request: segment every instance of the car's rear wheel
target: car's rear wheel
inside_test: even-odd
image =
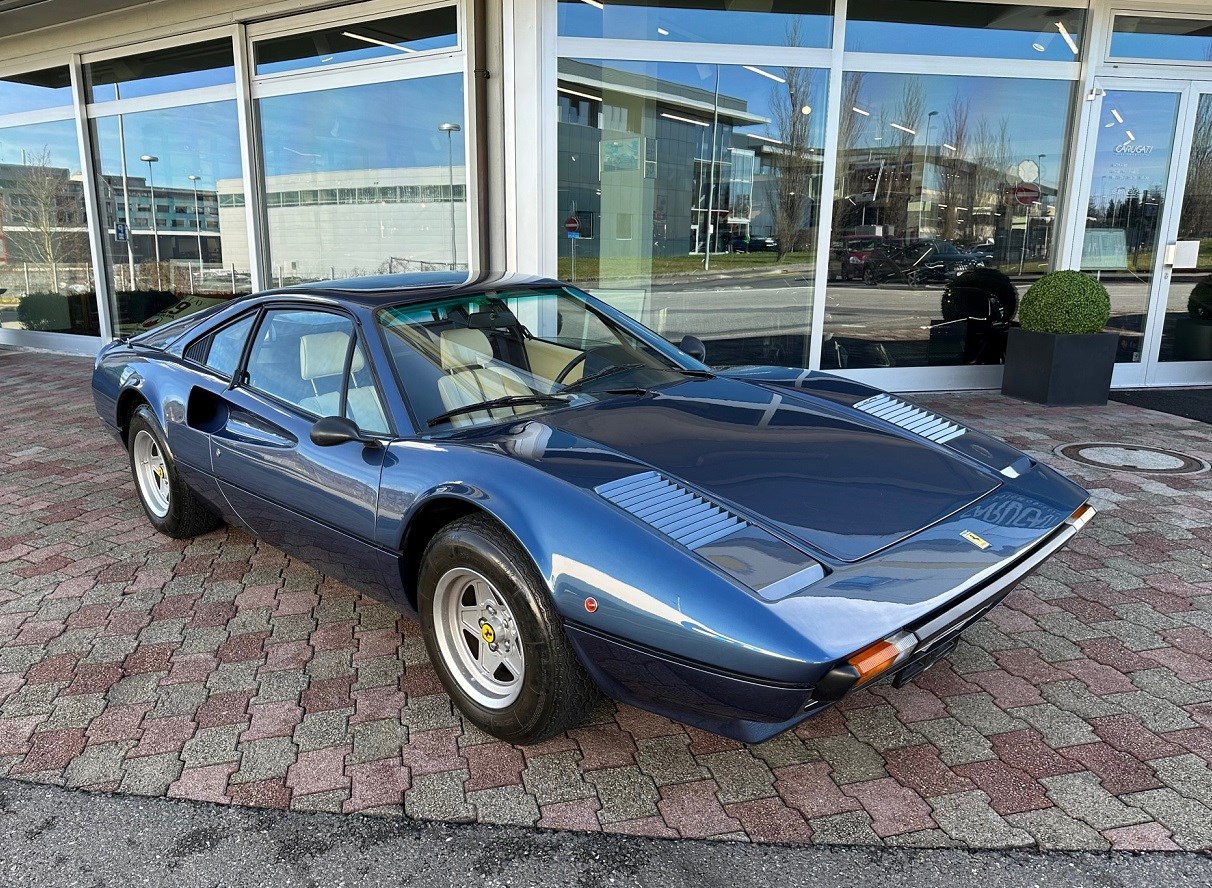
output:
[[[429,656],[445,689],[468,720],[487,733],[512,743],[538,743],[578,725],[598,698],[598,692],[573,651],[543,583],[527,554],[502,528],[486,516],[476,515],[457,520],[439,531],[426,548],[419,577],[418,608]]]
[[[148,406],[143,405],[134,412],[127,433],[128,447],[131,471],[140,500],[148,519],[158,531],[174,538],[190,538],[212,530],[222,522],[180,478],[154,414]]]

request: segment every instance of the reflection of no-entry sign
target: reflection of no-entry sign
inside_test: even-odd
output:
[[[563,226],[566,231],[570,233],[574,233],[579,232],[580,222],[576,216],[570,216],[564,220]]]
[[[1021,183],[1014,187],[1012,194],[1014,201],[1021,206],[1029,206],[1035,203],[1040,199],[1041,193],[1039,186],[1033,183]]]

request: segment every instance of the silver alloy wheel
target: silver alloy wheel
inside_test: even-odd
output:
[[[163,518],[168,514],[170,502],[170,485],[167,463],[155,438],[145,430],[138,430],[132,446],[136,482],[142,499],[148,510],[158,518]]]
[[[475,702],[488,709],[502,709],[513,703],[520,693],[525,671],[525,658],[517,623],[503,596],[485,577],[473,570],[463,567],[450,569],[438,581],[433,598],[433,619],[436,641],[445,664],[461,690]]]

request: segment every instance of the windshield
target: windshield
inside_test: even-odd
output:
[[[503,421],[609,397],[640,393],[702,371],[688,370],[595,308],[574,291],[554,288],[547,290],[500,291],[381,309],[377,314],[398,378],[420,423],[436,432]]]

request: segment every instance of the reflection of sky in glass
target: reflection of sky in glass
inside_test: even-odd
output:
[[[861,52],[1003,58],[1029,60],[1075,61],[1079,59],[1062,35],[1058,22],[1076,44],[1080,41],[1084,23],[1084,12],[1080,10],[1051,10],[1009,5],[965,4],[937,1],[911,4],[914,11],[922,11],[926,21],[891,21],[903,7],[883,0],[857,0],[850,4],[846,33],[846,50]],[[971,15],[972,24],[963,24],[962,17]]]
[[[415,80],[383,83],[258,99],[267,176],[309,172],[447,165],[448,159],[448,136],[437,127],[450,121],[464,127],[462,77],[458,73]],[[454,165],[463,165],[463,132],[453,134]]]
[[[241,177],[241,167],[236,112],[234,101],[124,114],[127,176],[147,178],[149,165],[140,159],[142,155],[155,156],[154,178],[156,186],[191,189],[190,174],[200,176],[199,189],[215,190],[215,180]],[[118,119],[117,115],[96,119],[97,146],[103,174],[120,177],[122,170]]]
[[[851,114],[855,145],[867,148],[889,147],[907,136],[914,144],[924,144],[928,112],[940,112],[933,118],[930,143],[940,147],[946,139],[952,110],[957,103],[968,107],[968,138],[971,143],[982,120],[993,134],[999,134],[1004,123],[1012,164],[1025,160],[1038,161],[1038,154],[1044,154],[1043,184],[1056,185],[1061,153],[1064,149],[1072,83],[1065,81],[968,77],[936,75],[862,74],[849,73],[845,89],[860,110],[869,112],[869,117],[845,107],[842,114]],[[904,120],[906,86],[921,88],[921,99],[918,120]],[[893,123],[915,131],[912,136],[894,128]],[[852,92],[855,79],[860,81],[857,93]]]
[[[621,71],[649,78],[646,89],[659,92],[664,84],[690,87],[701,92],[693,97],[696,101],[710,104],[715,94],[717,69],[719,73],[720,107],[740,110],[763,119],[764,123],[734,123],[734,129],[739,133],[751,133],[773,138],[779,136],[775,107],[785,107],[791,102],[787,85],[773,80],[770,75],[786,79],[787,70],[777,66],[751,66],[754,70],[741,66],[698,64],[586,60],[585,64],[602,67],[601,75],[606,84],[608,104],[612,87],[612,71]],[[810,86],[807,96],[797,97],[796,104],[800,111],[808,107],[812,120],[809,141],[814,147],[823,145],[826,71],[812,69],[798,69],[808,74]],[[620,85],[612,88],[625,92],[627,87]]]
[[[274,62],[257,62],[256,73],[260,75],[276,73],[383,58],[402,58],[401,50],[394,50],[390,48],[369,45],[359,49]],[[414,52],[454,47],[458,38],[452,34],[411,41],[401,45]]]
[[[1187,21],[1171,18],[1150,18],[1131,16],[1118,16],[1112,37],[1110,56],[1122,58],[1138,58],[1183,61],[1212,61],[1212,24],[1207,21]]]
[[[0,129],[0,163],[11,164],[40,161],[47,155],[46,166],[67,169],[76,174],[81,170],[74,123],[71,119]]]
[[[234,56],[231,40],[217,40],[85,65],[85,75],[92,102],[132,98],[234,83]]]
[[[775,7],[769,12],[719,9],[724,3],[705,0],[699,5],[709,8],[662,8],[654,2],[643,6],[607,3],[603,10],[581,0],[562,0],[559,4],[559,34],[563,36],[656,40],[703,43],[732,43],[826,47],[830,45],[832,23],[830,2],[790,2],[779,0],[763,5]],[[798,34],[794,44],[789,36],[797,26]]]
[[[0,118],[9,114],[60,107],[69,107],[72,103],[72,96],[70,86],[54,88],[24,83],[11,79],[0,79]]]
[[[1149,93],[1109,90],[1103,100],[1101,126],[1095,157],[1091,192],[1096,204],[1103,204],[1108,199],[1116,199],[1116,188],[1164,192],[1169,167],[1179,96],[1173,93]],[[1117,112],[1122,121],[1117,120],[1113,112]],[[1148,153],[1134,153],[1142,149]]]

